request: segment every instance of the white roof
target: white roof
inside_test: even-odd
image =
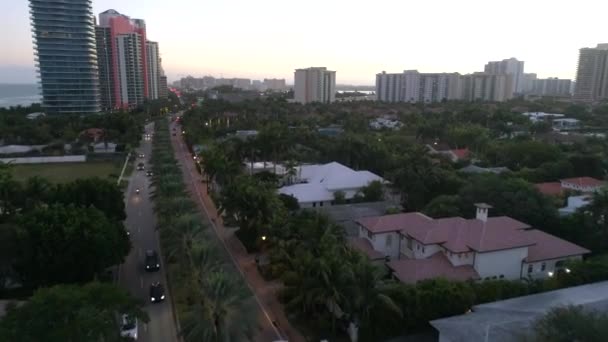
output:
[[[359,189],[366,186],[371,182],[376,180],[384,182],[382,178],[368,171],[356,171],[336,162],[319,165],[304,165],[299,167],[297,171],[297,177],[306,183],[297,184],[283,187],[279,189],[279,193],[291,195],[295,197],[301,203],[333,200],[334,197],[333,192],[343,190]]]
[[[22,153],[26,153],[35,150],[40,150],[47,146],[45,145],[8,145],[4,146],[0,146],[0,154]]]

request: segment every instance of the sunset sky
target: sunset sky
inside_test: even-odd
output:
[[[514,0],[508,1],[486,0],[377,0],[373,1],[345,0],[307,0],[303,1],[281,0],[223,0],[219,1],[183,0],[93,0],[94,14],[112,8],[123,14],[146,21],[148,39],[159,42],[164,68],[171,82],[186,75],[199,76],[263,78],[268,77],[286,78],[288,83],[293,83],[293,69],[302,67],[324,66],[337,71],[337,83],[373,85],[377,72],[399,72],[405,69],[416,69],[422,72],[467,72],[482,71],[486,61],[515,57],[525,61],[525,72],[535,72],[540,77],[574,78],[579,47],[594,47],[598,43],[608,43],[608,30],[605,17],[608,10],[608,0]],[[35,74],[27,0],[0,1],[0,47],[0,83],[35,83]]]

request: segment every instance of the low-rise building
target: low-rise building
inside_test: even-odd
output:
[[[386,265],[393,273],[394,277],[406,283],[415,283],[421,280],[441,277],[453,280],[469,280],[541,278],[551,276],[562,268],[567,260],[580,259],[585,254],[590,252],[586,249],[536,229],[532,229],[529,225],[506,216],[488,217],[488,211],[491,207],[485,204],[477,204],[477,214],[475,219],[466,219],[459,217],[433,219],[421,213],[415,212],[364,218],[357,220],[360,229],[359,238],[367,239],[374,250],[391,259]]]
[[[403,125],[404,124],[397,120],[392,120],[387,118],[383,118],[381,117],[370,121],[369,126],[373,129],[378,130],[383,129],[387,129],[396,130],[402,127]]]
[[[583,195],[581,196],[572,196],[568,197],[566,206],[557,210],[561,216],[566,216],[574,214],[578,210],[590,204],[591,202],[591,196],[587,195]]]
[[[566,130],[575,129],[579,128],[580,124],[580,120],[571,118],[561,118],[559,119],[553,119],[552,124],[553,128],[559,130]]]
[[[510,172],[511,170],[509,168],[505,167],[482,167],[475,165],[471,164],[458,170],[460,172],[472,174],[485,173],[489,173],[500,174],[506,172]]]
[[[439,150],[430,145],[426,145],[426,146],[431,154],[438,154],[447,157],[450,161],[454,162],[458,162],[458,161],[470,159],[470,152],[468,148],[454,149]]]
[[[560,196],[564,194],[566,190],[588,193],[598,192],[607,182],[590,177],[576,177],[574,178],[563,179],[558,182],[547,182],[534,184],[538,191],[546,195],[553,196]]]
[[[525,296],[489,303],[474,306],[471,311],[465,314],[431,321],[430,323],[439,333],[439,342],[468,342],[472,341],[487,342],[495,341],[508,342],[531,341],[534,331],[534,322],[554,308],[570,305],[582,306],[586,310],[598,310],[603,313],[608,313],[608,281],[590,284]]]
[[[312,208],[332,205],[335,198],[335,192],[343,192],[345,201],[351,200],[364,187],[375,181],[385,182],[383,178],[368,171],[356,171],[336,162],[318,165],[303,165],[296,168],[294,180],[296,184],[285,186],[279,189],[279,193],[293,196],[297,199],[301,208]]]

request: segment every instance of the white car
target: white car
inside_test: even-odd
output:
[[[132,317],[126,314],[122,314],[121,325],[121,331],[120,333],[122,337],[129,337],[133,339],[133,340],[137,340],[138,334],[138,323],[137,318]]]

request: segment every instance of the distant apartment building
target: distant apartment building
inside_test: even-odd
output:
[[[537,74],[533,73],[525,73],[523,74],[522,85],[522,93],[525,94],[531,94],[534,88],[534,84],[537,79]]]
[[[510,74],[493,74],[482,72],[475,73],[463,76],[463,99],[469,101],[486,101],[501,102],[513,98],[513,76]]]
[[[160,69],[160,59],[158,43],[151,41],[146,41],[147,57],[147,62],[148,84],[148,99],[159,99],[160,76],[161,78]]]
[[[146,39],[146,26],[144,20],[138,19],[133,19],[114,10],[110,9],[99,14],[99,24],[96,28],[96,46],[99,59],[99,70],[102,107],[107,110],[125,109],[132,108],[143,103],[145,99],[158,99],[160,95],[162,68],[158,43]]]
[[[599,101],[608,98],[608,44],[598,44],[596,48],[584,48],[580,49],[576,81],[576,85],[574,95],[574,100],[591,103]]]
[[[510,58],[500,61],[493,61],[489,62],[485,65],[484,72],[488,74],[506,74],[512,76],[512,82],[510,86],[511,87],[510,91],[515,94],[520,94],[523,92],[524,84],[524,61],[519,61],[515,58]]]
[[[100,97],[98,64],[95,46],[95,28],[91,0],[73,0],[69,1],[61,0],[30,0],[30,16],[34,41],[35,59],[41,86],[44,110],[48,115],[61,114],[95,114],[100,112]]]
[[[263,85],[269,90],[274,90],[281,91],[286,89],[286,83],[285,79],[276,79],[272,78],[274,79],[264,79],[263,81]]]
[[[548,96],[571,96],[571,86],[572,81],[568,79],[550,78],[546,79],[540,79],[534,80],[532,89],[530,93],[535,95]]]
[[[422,102],[426,103],[439,102],[445,100],[456,100],[461,98],[462,94],[462,84],[461,75],[457,73],[421,73],[416,70],[407,70],[402,73],[389,74],[385,72],[376,75],[376,95],[378,101],[389,102],[406,102],[415,103]]]
[[[99,14],[99,25],[96,29],[97,37],[97,50],[103,52],[105,58],[100,67],[100,75],[105,75],[100,81],[102,97],[102,102],[107,109],[117,109],[134,107],[143,103],[144,98],[148,96],[149,88],[147,71],[148,67],[145,24],[143,20],[132,19],[113,10],[108,10]]]
[[[336,72],[327,70],[325,67],[310,67],[312,68],[300,69],[296,69],[294,73],[294,96],[295,102],[302,103],[310,103],[315,102],[330,103],[335,101],[335,96]]]

